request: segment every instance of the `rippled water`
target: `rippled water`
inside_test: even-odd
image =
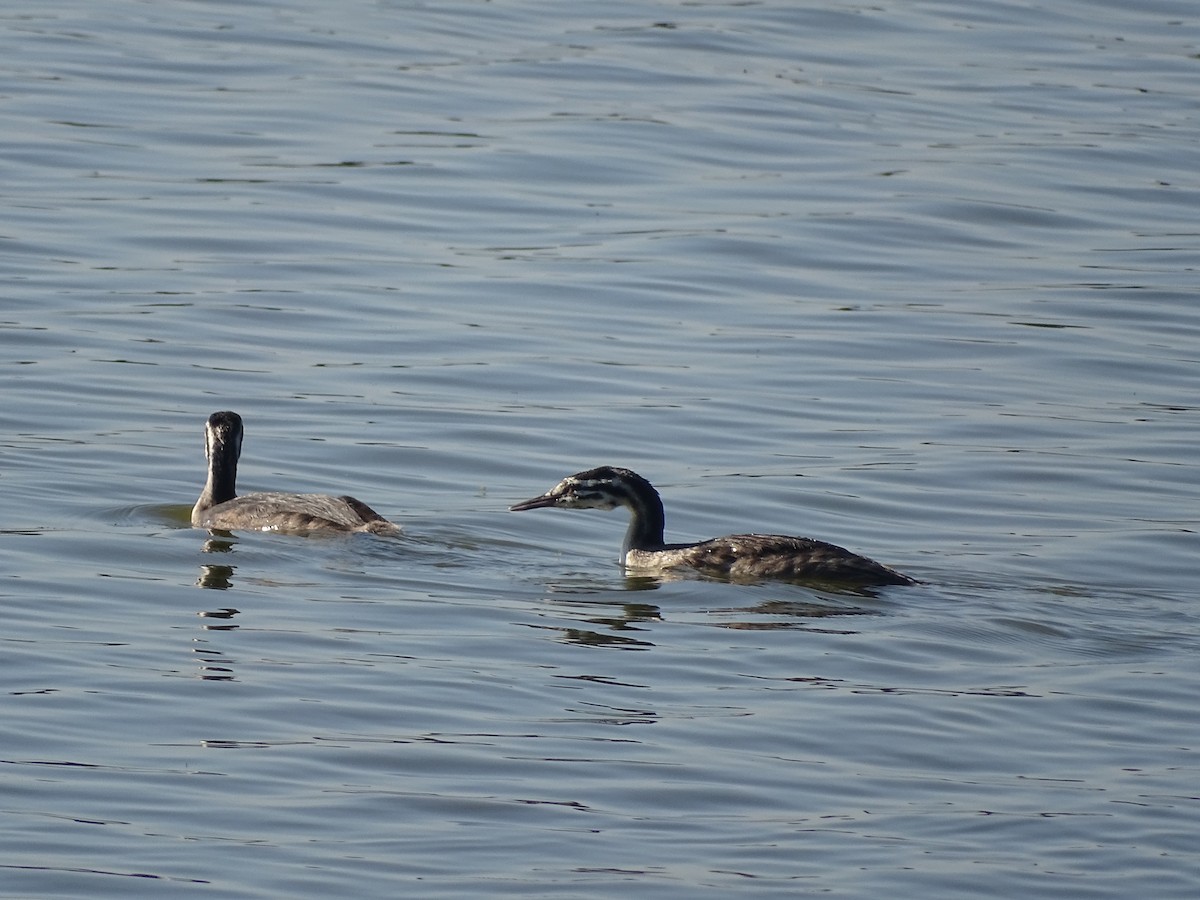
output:
[[[0,257],[5,275],[0,310],[0,602],[0,896],[113,897],[165,890],[218,897],[675,896],[1194,897],[1200,888],[1197,549],[1198,188],[1197,15],[1188,3],[758,3],[153,3],[95,0],[0,12]],[[630,465],[660,486],[673,540],[749,530],[810,534],[853,548],[922,579],[922,586],[844,595],[793,585],[625,577],[616,565],[622,514],[505,511],[571,472],[602,463]],[[242,488],[351,492],[405,526],[402,538],[216,537],[186,526],[203,478],[202,421],[227,407],[247,420]]]

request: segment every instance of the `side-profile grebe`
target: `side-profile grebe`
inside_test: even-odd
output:
[[[629,509],[631,518],[621,551],[621,563],[630,570],[660,570],[684,566],[737,579],[775,578],[856,585],[915,584],[915,580],[878,563],[832,544],[808,538],[778,535],[748,534],[731,535],[694,543],[664,544],[665,511],[659,494],[648,481],[629,469],[604,466],[568,476],[546,493],[509,507],[514,512],[548,507],[612,509],[622,505]]]
[[[191,521],[194,526],[222,530],[248,530],[281,531],[296,533],[365,531],[381,534],[395,534],[401,530],[361,501],[349,496],[264,492],[237,495],[235,484],[243,437],[242,419],[236,412],[220,411],[212,414],[206,422],[205,445],[208,471],[206,484],[192,511]]]

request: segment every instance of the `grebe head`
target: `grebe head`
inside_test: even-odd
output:
[[[648,491],[655,491],[643,478],[630,470],[618,467],[602,466],[566,477],[546,493],[511,506],[510,511],[521,511],[551,507],[574,509],[597,509],[610,510],[619,506],[635,507],[640,505],[637,499]]]
[[[243,427],[241,418],[237,413],[230,411],[219,411],[212,414],[207,420],[205,432],[205,457],[211,462],[215,460],[227,461],[231,458],[234,463],[240,458],[243,436]]]

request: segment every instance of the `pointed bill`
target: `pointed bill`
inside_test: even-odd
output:
[[[509,507],[510,511],[523,511],[541,508],[552,507],[556,505],[559,496],[552,492],[520,502]]]

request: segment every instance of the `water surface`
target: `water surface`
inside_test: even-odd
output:
[[[844,3],[166,3],[58,1],[0,15],[0,259],[6,274],[0,305],[0,593],[6,624],[0,643],[0,896],[121,897],[162,890],[212,897],[466,896],[982,896],[1193,898],[1197,889],[1197,469],[1197,20],[1189,3],[944,3],[895,8]],[[616,565],[622,514],[505,511],[569,473],[605,462],[634,467],[662,490],[671,540],[749,530],[806,534],[843,544],[922,579],[920,587],[838,594],[799,585],[626,577]],[[211,535],[186,526],[203,478],[202,421],[225,407],[246,418],[243,489],[351,492],[406,528],[402,538]]]

